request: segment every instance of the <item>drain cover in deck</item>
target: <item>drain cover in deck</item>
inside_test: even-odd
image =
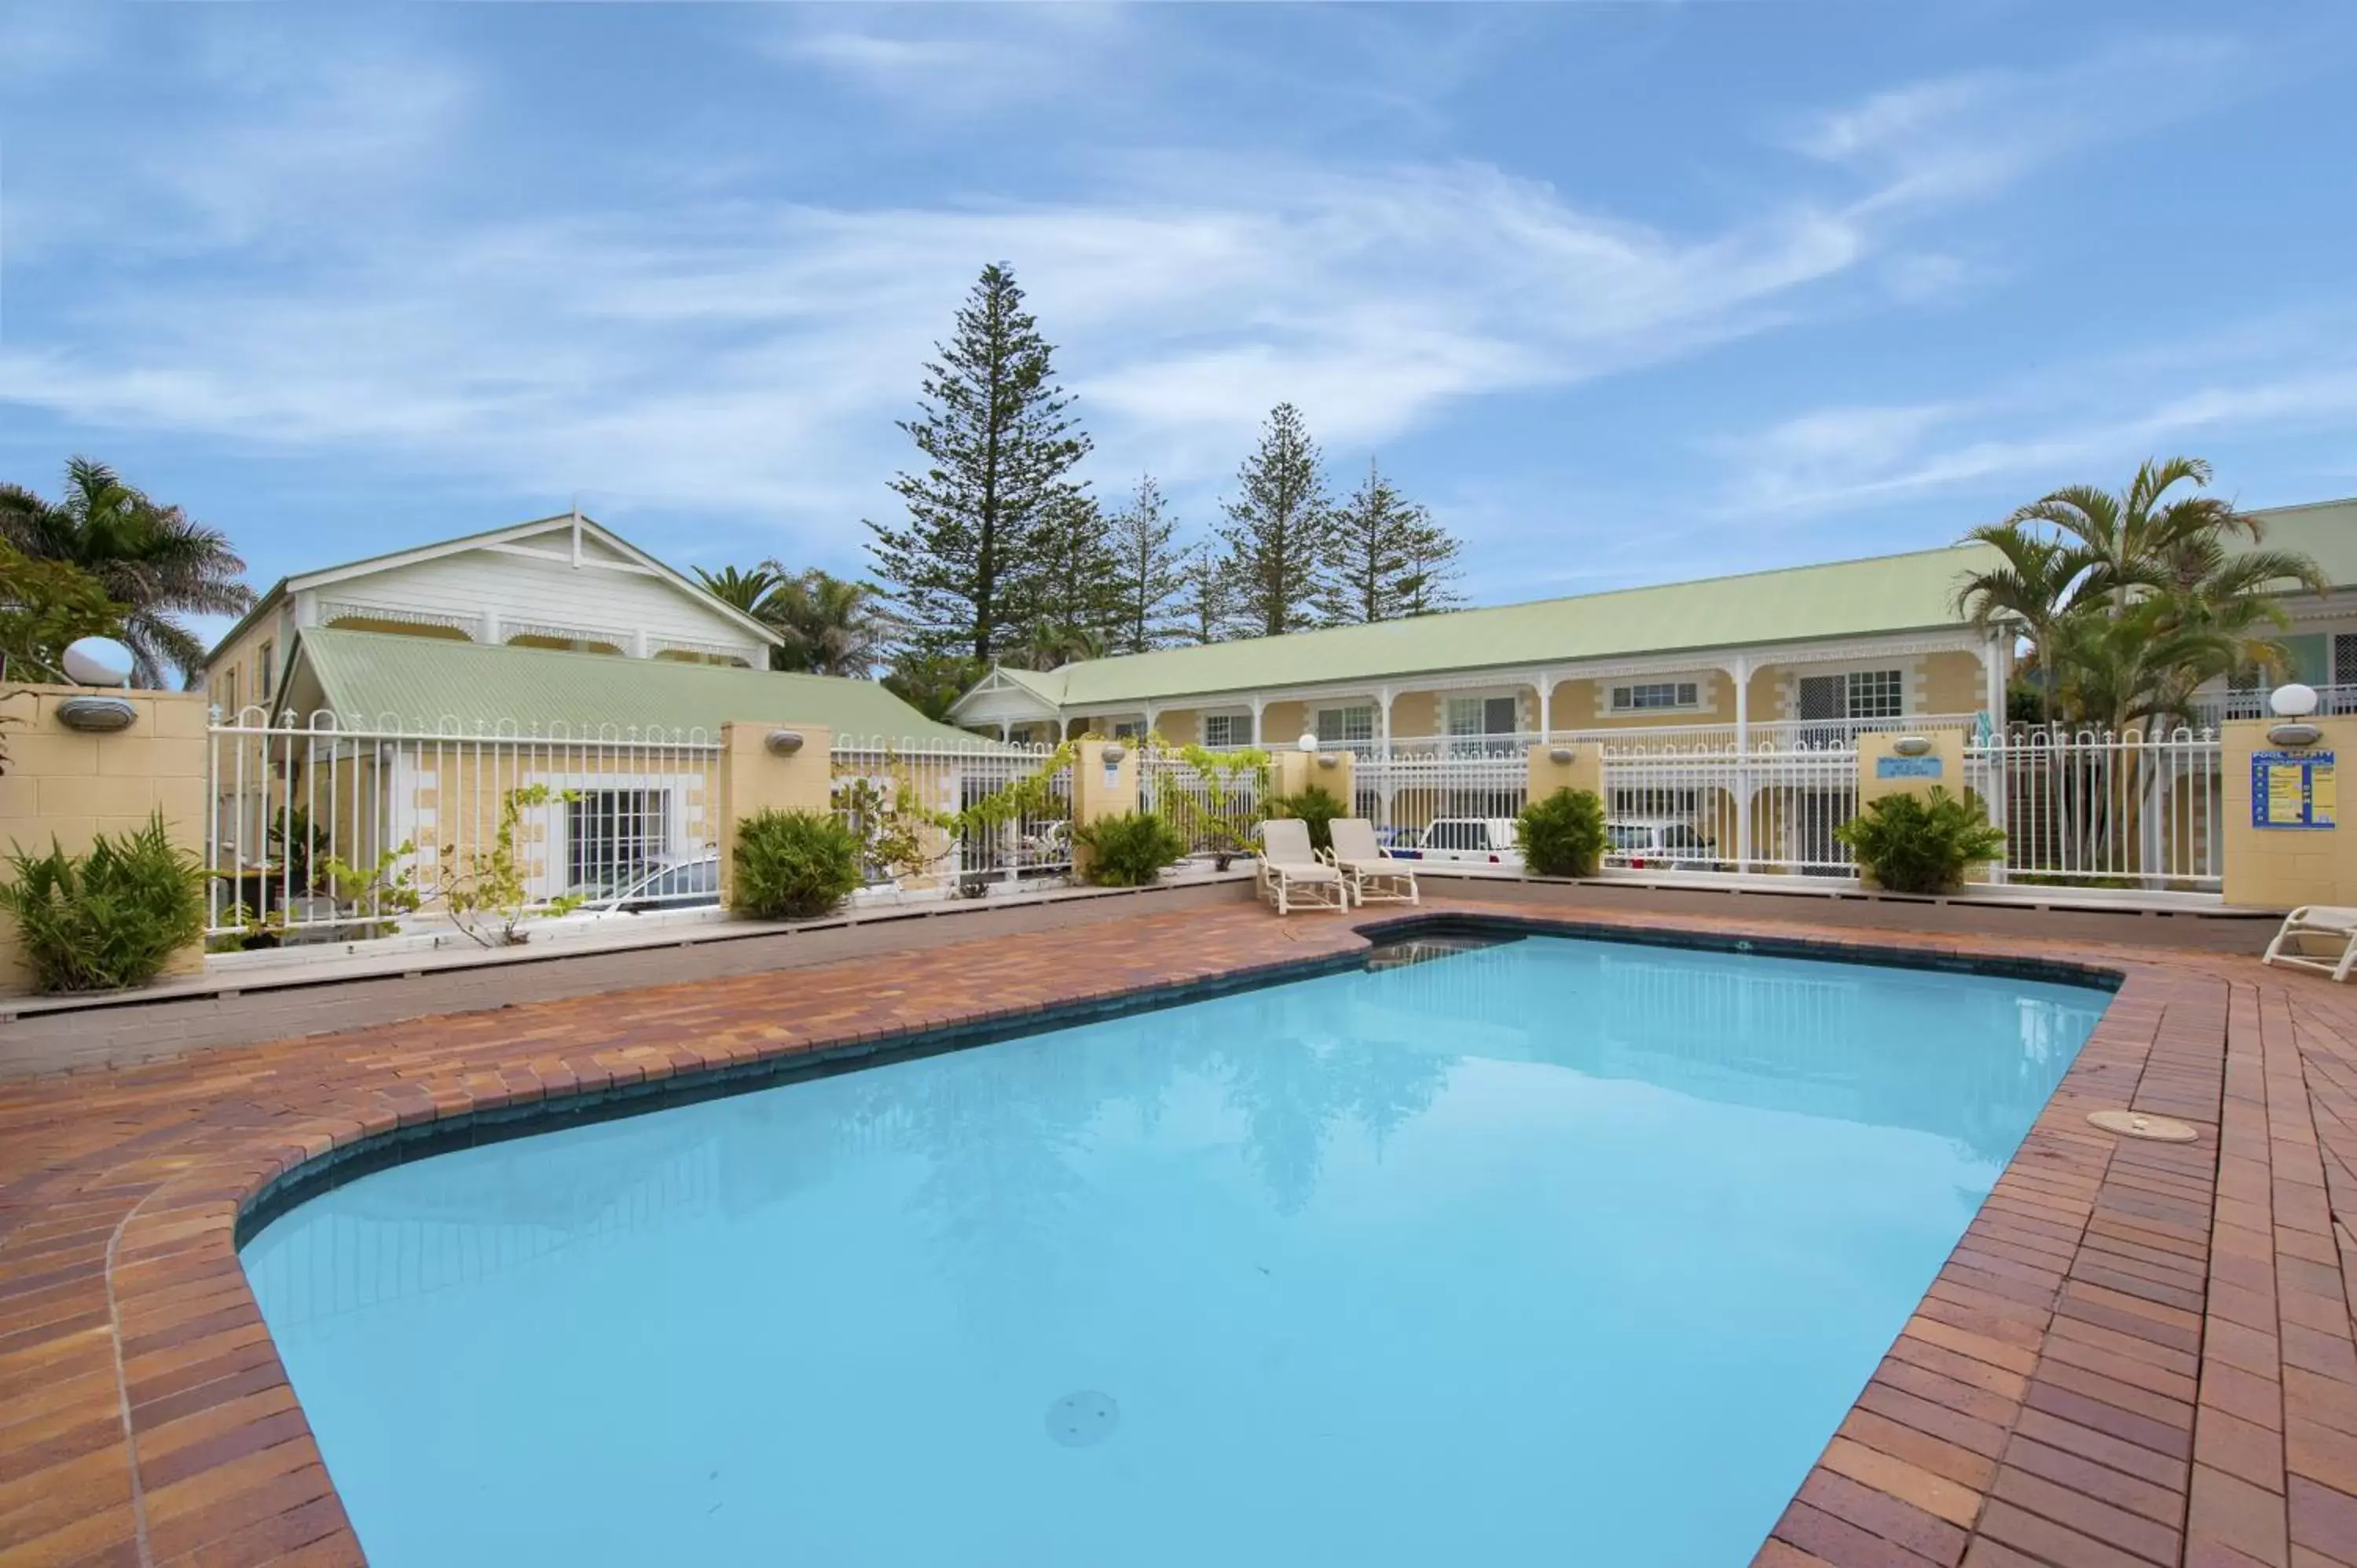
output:
[[[1067,1447],[1091,1446],[1109,1436],[1119,1420],[1118,1403],[1110,1396],[1092,1390],[1071,1393],[1054,1402],[1048,1409],[1045,1423],[1049,1436],[1057,1443]]]
[[[2183,1121],[2121,1109],[2107,1109],[2089,1113],[2088,1121],[2101,1130],[2121,1135],[2164,1142],[2181,1143],[2195,1141],[2199,1135],[2197,1127]]]

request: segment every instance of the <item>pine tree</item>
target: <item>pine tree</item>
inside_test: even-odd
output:
[[[1228,636],[1233,612],[1232,585],[1226,572],[1224,558],[1207,542],[1191,547],[1184,556],[1183,583],[1177,603],[1182,639],[1199,645],[1221,641]]]
[[[1168,501],[1151,474],[1141,477],[1130,503],[1114,515],[1111,524],[1111,547],[1117,559],[1118,617],[1112,631],[1112,647],[1115,652],[1142,652],[1168,644],[1185,629],[1173,619],[1178,602],[1188,589],[1189,566],[1186,553],[1173,542],[1177,522],[1168,515]]]
[[[1405,596],[1412,568],[1412,553],[1433,530],[1426,508],[1405,499],[1371,460],[1365,482],[1333,513],[1326,550],[1319,607],[1329,624],[1356,624],[1397,618],[1408,613]]]
[[[1092,498],[1073,491],[1051,500],[1034,533],[1024,575],[1022,648],[1024,661],[1041,669],[1102,651],[1116,630],[1124,614],[1119,577],[1123,567],[1103,516]]]
[[[1226,547],[1225,569],[1235,594],[1237,617],[1253,636],[1279,636],[1313,625],[1313,610],[1319,595],[1329,520],[1318,452],[1297,407],[1282,403],[1267,416],[1257,448],[1239,470],[1242,498],[1225,503],[1230,523],[1218,531]]]
[[[1461,578],[1461,542],[1444,528],[1421,518],[1410,533],[1405,546],[1406,570],[1400,581],[1397,614],[1402,617],[1415,617],[1464,607],[1466,598],[1454,585]]]
[[[891,484],[909,511],[905,529],[867,522],[878,576],[919,648],[928,652],[963,654],[983,664],[1032,616],[1028,569],[1039,532],[1057,503],[1078,490],[1068,476],[1091,446],[1070,413],[1071,400],[1052,381],[1052,348],[1040,337],[1010,271],[996,263],[985,268],[956,318],[952,338],[926,366],[920,418],[900,423],[927,461],[922,474],[900,473]]]

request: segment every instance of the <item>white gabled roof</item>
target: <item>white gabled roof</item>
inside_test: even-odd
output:
[[[479,550],[519,547],[521,542],[553,534],[564,535],[569,553],[592,542],[611,554],[699,601],[704,607],[723,616],[766,647],[782,640],[775,629],[712,594],[698,581],[677,571],[589,518],[572,511],[284,576],[208,651],[207,662],[289,595],[353,578]]]

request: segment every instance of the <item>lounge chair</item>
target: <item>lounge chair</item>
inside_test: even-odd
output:
[[[1372,822],[1362,818],[1338,819],[1330,824],[1332,848],[1326,858],[1343,876],[1350,897],[1361,907],[1372,902],[1417,904],[1421,901],[1410,863],[1388,859],[1380,849]]]
[[[1281,916],[1296,908],[1348,910],[1349,899],[1344,876],[1336,868],[1319,860],[1311,847],[1307,822],[1295,819],[1272,819],[1260,824],[1261,848],[1257,861],[1256,884],[1261,896],[1271,900]]]
[[[2280,964],[2325,974],[2337,983],[2345,983],[2357,963],[2357,907],[2306,906],[2292,909],[2265,953],[2263,962],[2270,965]]]

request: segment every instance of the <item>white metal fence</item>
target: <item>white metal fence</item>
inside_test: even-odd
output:
[[[210,879],[208,934],[220,948],[350,940],[420,929],[498,920],[505,909],[528,914],[579,898],[591,912],[714,903],[717,896],[717,745],[703,732],[609,726],[534,731],[435,729],[316,713],[305,718],[249,708],[210,729],[210,812],[204,858]]]
[[[1245,768],[1200,769],[1178,756],[1150,747],[1140,756],[1140,807],[1162,816],[1187,843],[1189,854],[1230,855],[1249,853],[1254,842],[1254,830],[1265,812],[1266,781],[1262,768]]]
[[[1609,841],[1604,865],[1619,870],[1694,869],[1846,876],[1855,872],[1849,852],[1834,836],[1833,829],[1857,812],[1856,748],[1825,746],[1738,751],[1729,746],[1663,746],[1641,737],[1617,738],[1602,749],[1601,776]]]
[[[1354,769],[1354,812],[1374,822],[1380,839],[1386,843],[1415,843],[1433,822],[1454,819],[1497,819],[1516,817],[1526,804],[1528,766],[1525,753],[1497,754],[1401,756],[1359,759]]]
[[[2221,742],[2213,732],[2181,729],[2159,736],[2050,727],[2017,729],[1967,747],[1967,785],[1986,802],[1992,821],[2007,832],[2007,881],[2129,887],[2155,891],[2214,891],[2222,877],[2223,793]]]
[[[980,740],[947,744],[871,737],[836,737],[832,755],[834,812],[867,846],[867,880],[919,891],[947,886],[967,892],[1066,875],[1072,865],[1071,768],[1049,748]]]

